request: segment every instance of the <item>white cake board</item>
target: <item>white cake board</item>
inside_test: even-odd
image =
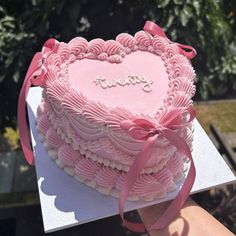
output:
[[[45,232],[50,232],[66,228],[118,214],[118,200],[110,196],[105,196],[90,188],[82,184],[72,177],[68,175],[58,167],[54,161],[49,157],[47,152],[39,140],[35,124],[35,116],[37,108],[41,100],[41,88],[31,88],[29,92],[27,100],[32,142],[35,158],[35,164],[37,175],[38,186],[42,212],[44,227]],[[235,177],[200,125],[195,119],[195,127],[193,147],[193,158],[196,166],[197,176],[191,193],[195,193],[234,181]],[[125,211],[129,211],[172,199],[177,195],[178,189],[174,192],[171,192],[166,198],[150,202],[139,201],[137,202],[127,202]]]

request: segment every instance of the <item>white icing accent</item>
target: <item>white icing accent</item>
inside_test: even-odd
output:
[[[146,92],[151,92],[152,88],[153,81],[151,80],[149,80],[144,76],[129,75],[128,78],[124,78],[112,80],[107,80],[105,77],[101,76],[97,77],[94,82],[97,85],[99,85],[104,89],[120,86],[127,86],[131,85],[142,84],[142,90]]]
[[[74,176],[74,169],[71,167],[64,167],[65,172],[71,176]]]
[[[57,151],[56,151],[52,149],[47,151],[49,152],[48,153],[50,157],[54,160],[56,160],[58,158],[57,155]]]

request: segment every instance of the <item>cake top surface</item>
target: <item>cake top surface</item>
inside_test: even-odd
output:
[[[135,51],[124,57],[120,63],[111,63],[107,61],[93,60],[90,59],[78,60],[69,65],[69,77],[71,86],[77,91],[94,101],[99,101],[109,107],[122,107],[134,113],[139,113],[154,114],[160,105],[168,90],[168,74],[166,73],[166,69],[161,58],[151,53],[143,51]]]

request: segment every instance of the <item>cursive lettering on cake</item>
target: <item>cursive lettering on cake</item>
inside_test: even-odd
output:
[[[148,80],[145,76],[129,75],[128,76],[127,78],[116,79],[114,80],[107,80],[104,76],[100,76],[95,79],[94,83],[101,86],[101,88],[105,89],[120,86],[126,86],[140,84],[142,85],[142,90],[146,92],[151,92],[152,88],[153,81],[152,80]]]

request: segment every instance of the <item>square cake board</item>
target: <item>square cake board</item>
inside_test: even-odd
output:
[[[46,150],[40,141],[38,135],[36,128],[36,120],[35,120],[37,108],[41,100],[41,88],[30,88],[27,99],[28,111],[31,133],[32,144],[35,158],[35,165],[42,213],[45,232],[50,232],[78,225],[103,218],[118,214],[118,200],[111,196],[106,196],[101,194],[95,190],[81,183],[60,169],[52,159],[48,155]],[[214,146],[196,119],[194,120],[195,126],[193,148],[193,158],[195,163],[197,175],[196,180],[192,189],[191,193],[195,193],[234,181],[236,178]],[[152,205],[172,199],[176,196],[181,185],[179,183],[176,190],[170,193],[164,198],[149,202],[141,201],[137,201],[133,202],[127,201],[125,211],[128,211],[141,208]]]

